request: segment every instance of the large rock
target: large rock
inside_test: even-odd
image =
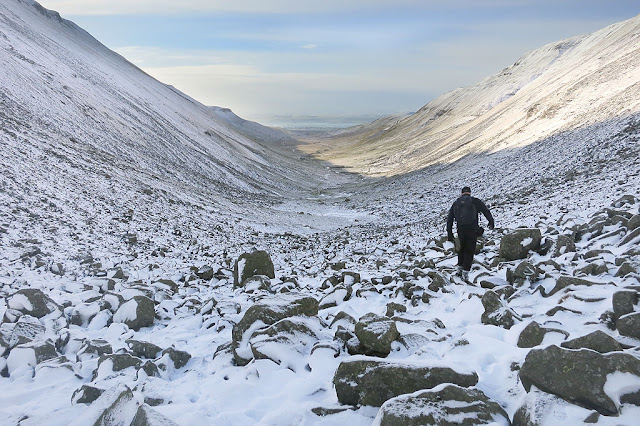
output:
[[[333,380],[338,398],[340,403],[350,405],[361,405],[380,406],[389,399],[400,395],[434,387],[444,383],[451,383],[466,387],[475,386],[479,380],[476,372],[458,372],[448,367],[435,367],[383,361],[378,359],[356,356],[341,362],[336,371]]]
[[[379,316],[373,313],[369,313],[362,317],[355,326],[355,335],[363,346],[365,355],[379,356],[386,357],[391,351],[391,343],[397,339],[400,335],[397,329],[394,321],[386,317]]]
[[[239,365],[244,365],[253,357],[249,344],[249,339],[253,333],[259,329],[267,327],[283,319],[298,316],[316,316],[318,313],[318,301],[314,298],[297,293],[287,293],[263,299],[249,308],[241,320],[233,326],[232,333],[232,339],[234,351],[234,358]]]
[[[29,315],[23,315],[18,320],[10,334],[8,345],[11,348],[21,344],[27,343],[41,339],[44,335],[46,330],[45,326],[36,318]]]
[[[405,425],[410,426],[435,425],[449,426],[460,425],[501,424],[506,425],[510,424],[508,415],[499,404],[490,400],[481,390],[474,388],[465,388],[450,384],[438,386],[434,389],[416,392],[411,394],[398,396],[383,403],[372,425],[387,426]]]
[[[514,414],[512,424],[516,426],[531,426],[564,425],[571,419],[571,424],[577,424],[594,423],[597,421],[588,421],[593,417],[593,413],[599,417],[599,413],[580,408],[573,404],[557,396],[533,388],[526,396],[523,404]],[[584,414],[580,415],[581,410]]]
[[[625,383],[640,383],[640,360],[632,355],[623,353],[612,353],[604,355],[589,349],[573,350],[563,349],[553,345],[543,349],[530,351],[519,373],[522,383],[528,392],[533,385],[541,390],[558,396],[573,403],[595,410],[604,415],[615,415],[618,411],[617,406],[622,402],[640,403],[640,392],[637,387],[632,386],[625,391]],[[620,401],[613,401],[609,395],[616,395],[620,396]]]
[[[481,322],[484,324],[493,325],[507,329],[510,329],[515,323],[521,319],[514,311],[503,303],[494,291],[489,290],[482,296],[482,303],[485,309],[485,310],[481,317]]]
[[[319,308],[320,310],[332,307],[334,307],[351,298],[353,291],[352,286],[338,285],[332,289],[326,296],[322,298],[319,304]]]
[[[619,333],[623,336],[635,338],[640,340],[640,312],[636,312],[634,313],[628,314],[621,317],[616,320],[616,327]]]
[[[163,415],[146,404],[143,404],[138,407],[136,414],[130,426],[179,426],[175,422]]]
[[[39,289],[21,289],[11,295],[7,298],[7,308],[17,310],[23,313],[37,318],[41,318],[57,310],[58,311],[62,312],[61,307]]]
[[[250,339],[250,344],[251,350],[255,359],[269,359],[294,371],[300,370],[305,366],[307,361],[304,356],[309,355],[314,345],[318,340],[318,336],[314,328],[319,328],[319,323],[314,327],[310,318],[301,318],[287,318],[279,321],[265,329],[255,332]],[[314,322],[318,322],[316,318]]]
[[[526,258],[530,250],[537,250],[540,246],[542,238],[541,231],[536,228],[520,228],[502,237],[500,247],[499,256],[509,261]]]
[[[613,311],[616,318],[632,313],[634,310],[635,306],[638,302],[638,293],[634,290],[621,290],[623,291],[618,291],[613,294],[612,299]]]
[[[11,375],[20,368],[28,366],[33,367],[47,360],[58,357],[58,355],[53,344],[49,341],[41,341],[37,342],[32,342],[19,345],[12,349],[7,358],[7,366],[9,374]]]
[[[137,414],[139,404],[136,400],[130,388],[123,384],[119,384],[103,392],[87,409],[83,411],[75,421],[70,424],[73,426],[82,426],[86,425],[101,426],[130,425]]]
[[[145,296],[134,296],[132,299],[124,303],[116,312],[113,317],[113,321],[123,323],[127,325],[130,328],[137,331],[141,328],[153,325],[155,314],[155,305],[152,299]]]
[[[567,253],[576,251],[575,242],[574,238],[570,236],[564,235],[558,235],[558,236],[553,247],[553,257],[557,257]]]
[[[628,228],[630,232],[640,227],[640,214],[637,214],[633,216],[629,220],[627,224],[627,228]]]
[[[173,347],[169,347],[162,352],[162,356],[168,356],[171,361],[176,369],[184,367],[188,362],[191,358],[191,354],[185,351],[178,350]]]
[[[234,267],[234,288],[243,285],[244,281],[249,278],[256,275],[263,275],[273,279],[275,278],[274,266],[269,254],[265,251],[255,251],[251,253],[242,253],[236,261]]]
[[[155,359],[158,353],[162,351],[162,348],[152,343],[131,339],[127,339],[125,342],[134,356],[144,358],[151,359]]]
[[[518,339],[517,346],[521,348],[531,348],[537,346],[541,344],[543,340],[545,335],[548,331],[547,329],[540,326],[536,321],[533,321],[525,327],[520,334]]]
[[[105,389],[95,387],[90,385],[84,385],[75,391],[74,392],[71,399],[72,404],[77,404],[81,403],[86,404],[91,404],[96,400],[104,393]]]
[[[561,343],[561,347],[569,349],[590,349],[600,353],[618,352],[623,350],[620,344],[612,337],[602,331],[598,330],[583,336],[567,341]]]

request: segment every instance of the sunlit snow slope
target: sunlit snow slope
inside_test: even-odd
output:
[[[471,87],[454,90],[430,102],[414,114],[403,119],[380,120],[365,126],[358,126],[318,145],[306,145],[302,148],[318,157],[367,175],[393,175],[420,169],[436,163],[450,163],[466,155],[518,147],[534,143],[559,134],[573,131],[632,116],[640,111],[640,16],[612,25],[587,36],[577,37],[550,44],[527,54],[511,66]]]

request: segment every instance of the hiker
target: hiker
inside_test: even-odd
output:
[[[494,220],[490,212],[484,203],[479,199],[471,196],[471,190],[469,186],[463,187],[461,196],[454,202],[448,214],[447,223],[448,241],[455,242],[452,229],[454,218],[456,221],[458,234],[460,245],[458,253],[457,275],[468,281],[468,274],[471,268],[477,242],[477,238],[483,234],[484,229],[479,226],[478,221],[478,213],[482,213],[488,221],[488,227],[494,230]]]

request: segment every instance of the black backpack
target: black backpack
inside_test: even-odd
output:
[[[454,216],[458,225],[458,226],[473,225],[477,225],[477,210],[473,202],[472,197],[467,195],[462,196],[456,201],[454,209]]]

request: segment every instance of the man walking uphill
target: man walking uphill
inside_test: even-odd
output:
[[[449,241],[454,242],[454,236],[452,230],[454,218],[456,221],[460,247],[458,253],[458,270],[457,274],[467,281],[474,255],[478,236],[482,235],[483,229],[478,226],[478,213],[480,212],[488,219],[488,225],[490,229],[494,229],[494,220],[490,212],[484,203],[479,199],[471,196],[471,189],[466,185],[462,190],[462,194],[453,204],[448,214],[447,223],[447,232]]]

